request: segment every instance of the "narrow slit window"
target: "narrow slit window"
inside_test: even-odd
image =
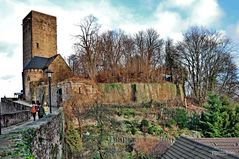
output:
[[[37,48],[39,48],[39,43],[36,43]]]

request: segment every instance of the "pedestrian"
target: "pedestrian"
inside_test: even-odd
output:
[[[42,105],[39,105],[38,108],[38,115],[39,119],[42,118],[45,114],[45,113],[44,109]]]
[[[47,102],[44,102],[44,103],[43,107],[46,114],[48,114],[49,108]]]
[[[39,109],[41,105],[38,99],[36,103],[37,107],[37,111],[38,117],[40,120]]]
[[[32,101],[31,112],[34,120],[35,122],[37,109],[36,106],[35,101]]]
[[[39,110],[39,106],[41,105],[38,99],[36,102],[36,107],[38,118],[39,116],[38,112]]]
[[[36,103],[37,109],[38,111],[38,108],[41,104],[40,103],[38,99]]]

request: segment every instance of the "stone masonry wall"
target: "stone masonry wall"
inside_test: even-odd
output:
[[[54,73],[52,75],[52,83],[54,83],[59,82],[71,77],[72,75],[71,69],[70,68],[66,63],[64,59],[59,55],[58,55],[54,61],[50,64],[49,69],[53,71]]]
[[[64,125],[63,114],[63,110],[61,109],[57,115],[52,115],[45,119],[44,123],[42,123],[39,127],[34,130],[35,134],[34,138],[33,138],[31,150],[32,154],[37,158],[48,159],[52,158],[57,159],[61,159],[62,154],[62,150],[64,135]]]
[[[63,109],[59,109],[58,111],[48,115],[45,117],[29,124],[23,127],[20,127],[6,134],[0,135],[0,158],[25,158],[48,159],[62,159],[62,150],[64,139],[64,116]]]
[[[184,96],[183,94],[182,87],[180,84],[178,88],[175,84],[168,82],[164,82],[166,83],[134,83],[124,84],[120,83],[104,84],[99,84],[102,94],[102,99],[103,103],[111,104],[114,103],[118,103],[123,104],[133,102],[141,103],[143,102],[156,101],[160,101],[175,100],[175,99],[183,101]]]
[[[30,107],[16,102],[11,99],[7,98],[1,98],[1,109],[2,113],[5,113],[19,111],[26,110],[30,110]]]
[[[178,100],[182,102],[184,101],[184,94],[183,90],[182,85],[177,85],[173,83],[168,82],[162,83],[99,83],[97,84],[92,82],[86,81],[64,81],[57,84],[52,84],[52,89],[51,93],[52,105],[57,107],[57,92],[60,88],[62,91],[62,102],[66,101],[73,96],[81,95],[85,95],[91,99],[95,98],[100,92],[101,96],[99,102],[105,104],[129,104],[133,102],[138,103],[148,102],[152,100],[157,102],[171,100]],[[46,85],[44,86],[39,86],[37,89],[39,93],[38,94],[45,93],[44,98],[48,102],[48,86]],[[37,97],[37,100],[41,101],[42,94],[41,96]],[[136,91],[133,93],[133,89]],[[135,97],[135,100],[132,98]]]
[[[48,99],[47,97],[48,95],[48,79],[47,74],[42,71],[44,70],[36,69],[32,69],[28,70],[24,70],[24,75],[25,93],[25,97],[27,101],[31,102],[31,100],[35,100],[33,101],[39,100],[40,102],[49,100]],[[69,78],[72,74],[72,73],[69,67],[64,60],[59,54],[54,61],[50,64],[49,69],[55,72],[52,75],[52,87],[54,84],[55,86],[57,82],[62,81],[67,78]],[[53,93],[55,93],[54,90]],[[43,97],[44,94],[44,99]]]
[[[31,58],[35,56],[50,57],[56,54],[57,52],[57,34],[56,21],[56,17],[42,13],[35,11],[31,11],[23,20],[23,67],[27,65],[27,64],[31,59]]]
[[[30,119],[31,117],[30,107],[25,105],[23,105],[19,103],[17,103],[7,98],[1,98],[1,105],[0,103],[2,116],[1,121],[1,123],[0,123],[2,127],[7,127],[13,125],[15,125],[21,123]]]
[[[99,102],[106,104],[128,104],[134,102],[139,103],[152,101],[156,101],[179,100],[183,102],[184,98],[184,94],[183,92],[182,85],[177,85],[173,83],[168,82],[162,83],[104,83],[92,84],[85,82],[69,82],[58,85],[62,88],[63,96],[63,100],[67,100],[70,97],[78,94],[81,95],[86,95],[90,98],[94,98],[100,92],[101,96]]]
[[[36,100],[36,95],[37,97],[36,91],[36,87],[34,85],[38,86],[37,85],[39,84],[39,80],[44,78],[44,72],[41,70],[35,69],[32,69],[28,70],[24,70],[24,76],[25,92],[25,97],[27,101],[31,102],[31,100]]]
[[[3,113],[2,116],[1,123],[2,127],[6,127],[14,125],[21,123],[25,121],[28,121],[31,117],[32,116],[30,110],[25,110],[27,111],[21,111],[9,113]]]
[[[48,57],[54,56],[57,52],[57,42],[56,21],[56,17],[49,15],[41,13],[34,11],[32,11],[32,57],[37,56],[46,57],[50,58]]]

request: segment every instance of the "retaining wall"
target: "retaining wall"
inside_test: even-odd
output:
[[[62,147],[64,139],[64,116],[63,110],[61,107],[58,111],[53,113],[54,114],[49,114],[43,118],[42,118],[23,127],[20,127],[7,134],[0,135],[0,143],[2,143],[0,146],[0,158],[4,159],[5,158],[25,158],[48,159],[62,159]]]
[[[110,103],[108,104],[114,103],[127,104],[131,102],[142,103],[142,102],[157,101],[178,100],[183,101],[184,96],[183,95],[182,86],[180,85],[176,86],[178,85],[168,82],[164,82],[166,83],[131,83],[127,84],[117,83],[112,83],[108,84],[106,83],[102,84],[98,84],[102,93],[102,99],[103,103]]]

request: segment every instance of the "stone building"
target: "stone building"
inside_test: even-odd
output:
[[[22,27],[23,25],[23,70],[22,74],[23,90],[23,95],[27,101],[36,100],[43,100],[38,98],[37,97],[37,90],[38,86],[47,84],[47,76],[45,72],[46,69],[49,69],[53,71],[52,78],[52,83],[56,83],[61,81],[71,76],[72,75],[71,70],[60,54],[57,54],[57,32],[56,17],[35,11],[31,11],[23,20]]]

